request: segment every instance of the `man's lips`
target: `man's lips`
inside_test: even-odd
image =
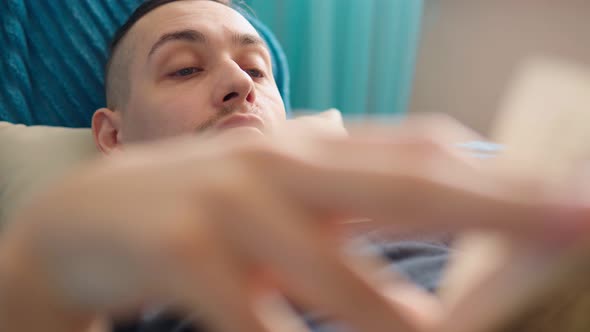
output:
[[[219,123],[215,125],[215,129],[220,130],[225,130],[238,127],[254,127],[262,131],[264,128],[264,123],[260,117],[251,113],[246,114],[233,114],[219,122]]]

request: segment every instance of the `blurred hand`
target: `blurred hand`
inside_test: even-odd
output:
[[[582,216],[590,215],[590,205],[568,206],[556,197],[548,196],[545,184],[503,180],[491,176],[491,172],[455,152],[446,141],[422,131],[414,135],[403,127],[351,137],[320,134],[301,123],[273,137],[263,137],[247,129],[235,129],[205,140],[186,138],[128,148],[124,153],[89,164],[37,199],[6,232],[5,251],[26,270],[45,292],[26,294],[33,299],[43,294],[74,318],[89,312],[115,314],[135,311],[150,303],[171,303],[189,313],[197,312],[217,331],[296,331],[305,329],[286,306],[277,305],[277,291],[304,307],[342,319],[361,331],[425,331],[442,323],[441,309],[436,302],[399,278],[384,280],[374,277],[379,261],[359,261],[343,254],[337,234],[338,220],[361,216],[371,218],[402,231],[444,231],[472,228],[500,230],[525,239],[543,239],[557,231],[562,232],[583,227],[572,218],[560,223],[541,222],[566,211]]]
[[[316,114],[300,116],[294,119],[286,121],[287,130],[294,132],[300,130],[301,133],[311,134],[315,133],[315,134],[339,136],[346,136],[347,132],[344,126],[342,115],[340,111],[336,109],[330,109]],[[285,131],[282,128],[278,130]]]

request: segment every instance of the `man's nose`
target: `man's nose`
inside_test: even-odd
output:
[[[231,62],[225,66],[224,70],[220,71],[219,83],[216,88],[214,94],[214,102],[216,106],[220,108],[233,107],[238,107],[244,104],[253,104],[256,98],[254,88],[254,83],[251,77],[235,62]]]

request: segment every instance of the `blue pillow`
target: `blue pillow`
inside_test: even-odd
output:
[[[0,120],[29,125],[47,125],[71,127],[88,127],[93,113],[96,109],[105,105],[104,84],[104,71],[110,39],[116,30],[143,0],[4,0],[0,13],[0,94]],[[289,108],[289,75],[285,56],[279,44],[271,32],[258,20],[243,12],[270,46],[273,63],[273,69],[277,84],[288,110]]]

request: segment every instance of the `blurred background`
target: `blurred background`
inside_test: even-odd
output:
[[[590,65],[590,1],[584,0],[374,0],[245,0],[257,16],[275,32],[286,51],[291,72],[291,88],[294,108],[313,109],[338,108],[350,116],[401,114],[408,112],[445,112],[484,134],[489,132],[492,119],[513,72],[527,58],[537,55],[549,55],[584,64]]]
[[[294,108],[322,109],[336,107],[351,116],[361,116],[365,114],[402,113],[407,110],[423,14],[423,0],[246,0],[247,5],[252,8],[260,20],[267,24],[276,35],[285,50],[290,65],[292,102]]]

